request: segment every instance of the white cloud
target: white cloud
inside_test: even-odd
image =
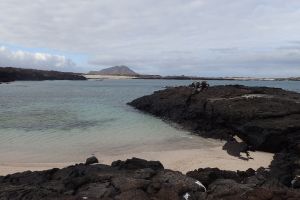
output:
[[[71,67],[74,67],[75,63],[69,59],[68,60],[65,56],[57,55],[53,55],[45,53],[33,53],[20,50],[16,51],[12,51],[7,48],[4,46],[0,46],[0,66],[5,67],[15,67],[32,68],[60,70],[65,70]]]
[[[142,73],[182,74],[189,73],[200,75],[209,75],[213,73],[217,75],[228,75],[244,71],[252,75],[267,76],[271,65],[275,69],[271,72],[281,75],[282,67],[289,70],[291,75],[300,75],[300,64],[296,57],[286,50],[280,50],[279,47],[291,46],[290,41],[299,41],[300,29],[300,1],[292,0],[164,0],[66,0],[0,0],[0,41],[11,44],[34,48],[42,48],[53,49],[65,52],[85,54],[90,58],[86,70],[87,71],[94,66],[109,66],[119,64],[131,65]],[[255,69],[259,67],[259,72]]]

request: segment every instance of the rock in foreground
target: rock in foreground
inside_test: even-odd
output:
[[[267,200],[272,199],[276,200],[287,199],[300,199],[300,192],[287,188],[276,181],[270,181],[268,172],[262,169],[256,172],[250,169],[245,172],[222,171],[215,168],[200,169],[190,172],[186,176],[179,172],[164,169],[161,163],[157,161],[148,161],[136,158],[123,161],[115,161],[111,166],[100,164],[88,165],[80,164],[62,169],[54,169],[38,172],[26,172],[9,175],[0,178],[0,200],[9,200],[30,199],[34,200],[47,199],[65,199],[63,200],[79,199],[134,200],[201,200],[226,199],[230,200],[235,199],[256,199]]]
[[[126,161],[117,161],[111,166],[99,164],[90,165],[80,164],[62,169],[55,169],[39,172],[26,172],[0,177],[0,199],[34,199],[38,200],[43,199],[115,199],[126,200],[169,199],[171,200],[182,199],[184,194],[188,193],[192,197],[197,197],[205,190],[197,184],[195,179],[186,176],[179,172],[164,169],[160,162],[156,161],[150,161],[134,158]]]

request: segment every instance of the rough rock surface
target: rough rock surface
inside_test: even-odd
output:
[[[151,95],[139,98],[129,103],[131,105],[138,109],[155,115],[167,119],[174,121],[189,129],[197,132],[204,136],[220,138],[225,137],[224,133],[236,134],[255,149],[273,152],[277,152],[283,148],[293,137],[300,129],[300,94],[275,88],[257,87],[249,87],[237,85],[231,85],[227,86],[217,86],[211,87],[207,90],[193,95],[193,88],[187,87],[182,87],[170,88],[155,92]]]
[[[34,81],[47,80],[86,80],[86,78],[81,75],[73,73],[68,72],[48,71],[44,70],[26,69],[20,68],[4,67],[0,67],[0,82],[8,82],[20,80],[30,80]]]
[[[90,165],[80,164],[62,169],[55,169],[38,172],[26,172],[0,177],[0,199],[53,199],[111,199],[130,200],[134,199],[139,200],[156,199],[177,200],[182,199],[185,193],[189,193],[191,198],[198,196],[205,190],[197,184],[195,179],[186,176],[179,172],[175,172],[170,170],[165,170],[159,161],[147,161],[135,158],[123,162],[114,163],[113,166],[98,164]]]
[[[173,121],[179,124],[184,128],[194,131],[196,133],[206,137],[226,139],[230,142],[232,140],[232,136],[237,135],[246,143],[246,148],[244,145],[233,142],[225,147],[236,145],[245,151],[251,149],[277,153],[271,165],[271,173],[279,179],[286,185],[291,186],[291,181],[298,175],[300,175],[300,94],[295,92],[287,91],[278,88],[258,87],[249,87],[238,85],[228,85],[226,86],[214,86],[202,92],[195,93],[194,88],[182,86],[158,91],[150,95],[139,98],[129,103],[136,108],[164,119]]]
[[[184,176],[182,173],[164,169],[160,162],[156,161],[148,161],[136,158],[123,161],[117,161],[111,166],[100,164],[89,165],[79,164],[61,169],[54,169],[38,172],[31,172],[29,171],[0,177],[0,200],[9,200],[30,199],[34,200],[47,199],[64,199],[69,200],[78,199],[135,200],[206,200],[223,199],[227,200],[237,199],[254,200],[258,199],[263,200],[300,199],[300,191],[283,186],[277,180],[270,178],[270,173],[263,169],[256,171],[250,169],[244,172],[222,171],[216,168],[199,169],[188,173]]]
[[[248,169],[247,171],[236,171],[238,172],[220,170],[216,168],[207,168],[203,169],[201,168],[187,173],[187,175],[200,181],[207,187],[208,191],[207,193],[201,193],[202,197],[198,199],[207,199],[211,200],[215,199],[230,200],[268,200],[295,199],[300,199],[300,191],[289,188],[281,184],[278,180],[273,178],[269,172],[263,168],[261,168],[256,171],[252,169]]]

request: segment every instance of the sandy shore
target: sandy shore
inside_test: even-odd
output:
[[[191,149],[167,150],[163,151],[149,151],[137,153],[120,154],[116,155],[111,155],[96,153],[94,154],[100,159],[100,163],[107,164],[111,164],[111,162],[119,159],[124,160],[128,158],[136,157],[143,158],[149,160],[157,160],[161,161],[165,168],[183,172],[184,173],[191,170],[199,168],[210,167],[217,167],[221,169],[228,170],[245,170],[249,168],[257,169],[262,166],[267,168],[273,158],[273,154],[261,152],[250,152],[252,159],[247,161],[228,155],[224,150],[223,152],[222,147],[213,147],[215,148]],[[76,163],[77,162],[69,162],[65,163],[0,163],[0,175],[2,175],[29,170],[33,171],[40,170],[50,169],[55,167],[60,168]]]
[[[84,74],[83,76],[88,79],[97,79],[95,80],[100,79],[100,80],[103,79],[112,79],[116,80],[121,79],[132,79],[136,77],[130,76],[122,76],[106,75],[92,75]]]
[[[212,167],[217,167],[221,169],[228,170],[245,170],[249,168],[257,169],[262,166],[264,167],[268,167],[273,158],[273,154],[261,152],[252,152],[251,155],[254,159],[250,159],[249,161],[242,160],[238,158],[229,155],[224,151],[221,148],[217,147],[218,148],[202,149],[173,150],[170,151],[156,152],[145,152],[127,155],[122,155],[106,157],[102,157],[101,161],[104,163],[111,163],[112,161],[120,159],[123,160],[127,158],[136,157],[143,158],[149,160],[160,160],[165,167],[166,168],[178,171],[185,172],[199,168]],[[99,157],[101,158],[100,154]]]

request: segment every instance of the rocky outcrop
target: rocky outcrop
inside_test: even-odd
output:
[[[27,69],[20,68],[4,67],[0,67],[0,82],[22,81],[30,81],[51,80],[86,80],[86,78],[81,75],[73,73],[68,72],[48,71],[43,70]]]
[[[228,135],[237,135],[250,145],[255,149],[273,152],[279,152],[289,141],[294,139],[300,129],[300,94],[293,92],[285,91],[281,89],[260,87],[250,87],[235,85],[230,86],[214,86],[203,92],[193,94],[193,88],[185,87],[170,88],[155,92],[151,95],[139,98],[129,103],[136,108],[166,119],[174,121],[186,128],[194,131],[204,136],[219,138],[225,137]]]
[[[300,194],[299,190],[295,190],[287,187],[281,184],[278,180],[273,178],[269,172],[263,168],[261,168],[256,171],[252,169],[248,169],[247,171],[236,171],[238,172],[230,171],[220,170],[216,168],[207,168],[203,169],[201,168],[187,173],[187,176],[191,177],[203,183],[207,187],[208,193],[201,193],[202,197],[198,199],[208,199],[215,200],[213,199],[232,200],[252,200],[292,199],[296,199],[300,198]]]
[[[244,172],[223,171],[215,168],[200,169],[190,172],[185,175],[181,173],[165,169],[159,161],[148,161],[135,158],[124,161],[115,161],[111,166],[100,164],[87,165],[85,164],[79,164],[61,169],[54,169],[37,172],[31,172],[29,171],[0,177],[0,200],[9,200],[29,199],[33,200],[48,199],[68,199],[66,200],[80,199],[133,200],[219,200],[229,200],[236,199],[247,200],[258,199],[263,200],[300,199],[300,192],[281,185],[278,181],[271,178],[269,173],[263,169],[256,171],[250,169]]]
[[[147,168],[154,170],[163,170],[164,168],[162,164],[158,161],[148,161],[136,158],[132,158],[125,161],[118,160],[113,162],[112,165],[112,167],[117,167],[115,168],[122,169],[133,170]]]
[[[245,151],[251,149],[277,153],[271,167],[271,173],[278,178],[285,184],[290,186],[293,179],[300,174],[300,94],[295,92],[287,91],[278,88],[256,87],[249,87],[238,85],[229,85],[225,86],[214,86],[202,92],[194,92],[195,88],[185,86],[165,89],[137,99],[128,104],[138,109],[177,123],[183,127],[203,136],[208,137],[226,139],[233,144],[238,145]],[[242,138],[246,146],[232,142],[232,136],[236,135]]]
[[[62,169],[55,169],[39,172],[26,172],[0,177],[0,199],[19,199],[87,199],[101,199],[140,200],[155,199],[178,200],[183,199],[184,194],[188,193],[191,199],[199,195],[204,192],[204,188],[198,185],[195,179],[184,175],[182,173],[164,169],[162,165],[157,161],[147,161],[135,158],[122,162],[123,161],[116,162],[111,166],[100,164],[89,165],[79,164]]]

